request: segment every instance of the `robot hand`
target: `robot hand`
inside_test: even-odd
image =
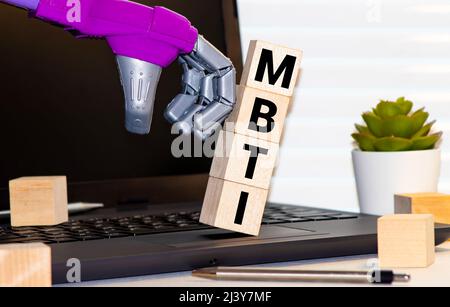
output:
[[[165,114],[166,119],[171,123],[176,125],[177,129],[184,134],[189,134],[193,132],[195,136],[203,140],[209,137],[217,128],[218,124],[223,123],[232,111],[236,101],[236,71],[231,61],[201,36],[200,35],[198,41],[192,53],[180,56],[179,61],[183,68],[184,72],[183,79],[183,89],[181,94],[177,95],[167,108]]]
[[[174,98],[165,111],[165,117],[170,123],[175,125],[176,131],[183,134],[191,134],[200,139],[205,140],[214,133],[231,113],[236,102],[236,71],[231,61],[212,45],[202,36],[198,36],[198,40],[192,52],[188,54],[181,54],[177,60],[182,66],[184,73],[182,79],[182,92]],[[147,62],[128,57],[118,56],[117,60],[126,99],[126,127],[128,131],[139,134],[145,134],[149,133],[157,84],[161,73],[161,67]]]
[[[169,105],[165,113],[166,119],[173,124],[183,133],[191,133],[204,140],[213,133],[215,128],[226,119],[231,112],[236,102],[235,86],[236,82],[236,73],[231,61],[202,37],[186,18],[163,7],[149,7],[131,1],[119,0],[0,0],[7,3],[29,10],[36,18],[61,25],[78,37],[86,37],[105,38],[116,56],[125,97],[125,124],[128,131],[138,134],[148,134],[150,130],[156,92],[162,70],[178,58],[184,70],[182,92]]]

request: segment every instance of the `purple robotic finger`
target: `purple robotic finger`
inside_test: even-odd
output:
[[[150,7],[129,1],[115,0],[79,0],[80,6],[68,6],[68,0],[41,0],[35,14],[38,18],[63,25],[69,30],[75,30],[79,32],[80,36],[105,37],[116,55],[125,56],[165,67],[171,64],[177,58],[179,54],[188,53],[192,51],[197,41],[198,33],[186,18],[163,7]]]
[[[38,6],[39,2],[39,0],[4,0],[4,2],[22,8],[32,10],[36,10]]]

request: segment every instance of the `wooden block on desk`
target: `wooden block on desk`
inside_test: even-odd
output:
[[[67,179],[63,175],[56,177],[25,177],[13,180],[9,182],[10,194],[11,223],[13,227],[31,226],[50,226],[60,224],[68,221]]]
[[[287,115],[291,98],[289,97],[259,90],[250,87],[238,86],[238,96],[237,103],[233,112],[225,123],[225,130],[234,132],[242,135],[246,135],[254,138],[266,140],[279,145]]]
[[[207,188],[200,219],[201,223],[207,224],[212,226],[255,236],[259,234],[260,229],[268,195],[268,190],[261,189],[216,178],[210,177]]]
[[[217,140],[215,154],[210,173],[210,176],[256,187],[264,189],[269,189],[274,169],[276,165],[279,149],[279,145],[277,144],[241,135],[226,131],[221,131]]]
[[[395,195],[395,212],[399,214],[432,214],[434,217],[436,222],[444,224],[450,224],[450,195],[438,193],[420,193],[416,194],[411,194]]]
[[[422,268],[427,267],[434,263],[435,259],[435,240],[434,219],[431,214],[409,214],[403,215],[391,215],[382,217],[378,221],[378,250],[380,265],[383,268]]]
[[[33,244],[22,244],[0,245],[0,287],[50,287],[52,284],[51,261],[51,251],[50,247],[40,243]]]
[[[262,41],[251,41],[241,81],[241,85],[250,87],[277,94],[291,97],[294,93],[295,86],[300,72],[300,67],[302,56],[302,51],[285,47]]]

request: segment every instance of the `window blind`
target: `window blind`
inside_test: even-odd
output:
[[[444,131],[441,192],[450,192],[450,145],[446,141],[450,135],[450,1],[445,0],[238,0],[242,39],[245,57],[250,40],[260,39],[304,50],[301,78],[286,125],[279,163],[273,180],[270,201],[358,212],[358,205],[351,158],[353,124],[361,121],[360,114],[370,109],[381,99],[395,99],[403,95],[416,103],[415,108],[426,107],[432,118],[438,120],[435,129]]]

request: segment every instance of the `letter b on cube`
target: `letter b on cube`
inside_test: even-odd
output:
[[[279,144],[287,115],[291,98],[286,96],[279,95],[243,86],[238,86],[238,101],[235,109],[225,124],[225,130],[233,132],[238,134],[252,137],[257,139],[264,140]]]

